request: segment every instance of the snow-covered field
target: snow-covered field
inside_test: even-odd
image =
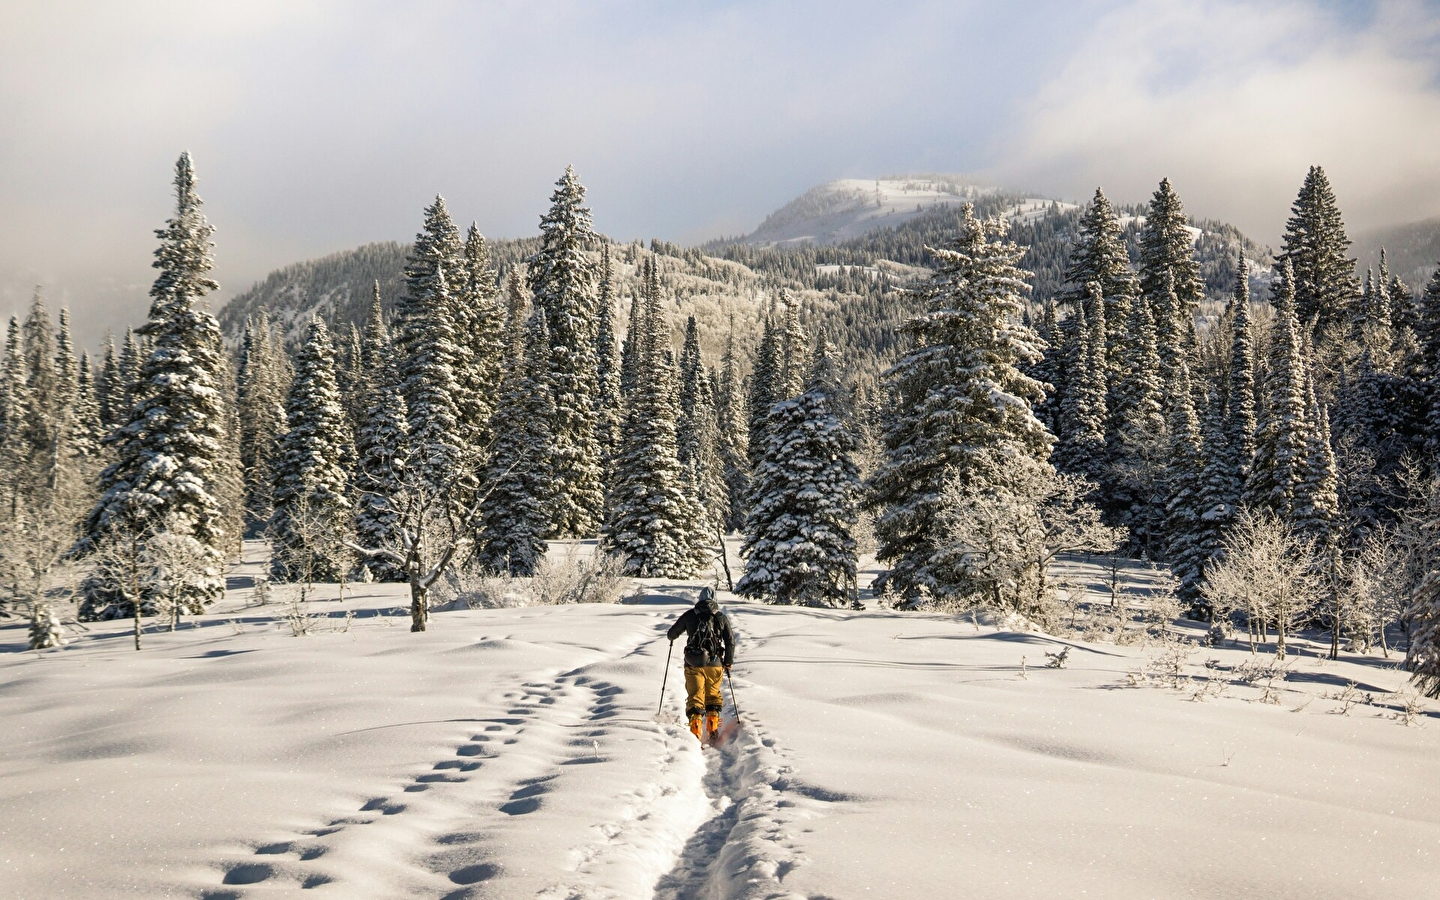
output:
[[[343,601],[311,604],[331,615],[309,636],[293,637],[281,604],[244,608],[248,591],[234,591],[222,609],[131,649],[127,623],[104,623],[57,652],[23,653],[23,628],[0,628],[0,896],[22,898],[335,896],[341,898],[1049,898],[1434,898],[1440,854],[1440,732],[1432,704],[1410,728],[1394,719],[1405,674],[1377,656],[1328,663],[1306,644],[1270,703],[1230,670],[1251,658],[1244,647],[1195,651],[1182,690],[1145,678],[1159,648],[1081,643],[1004,630],[937,613],[823,611],[744,604],[722,594],[741,640],[734,680],[744,726],[723,750],[702,750],[678,722],[682,698],[678,659],[657,721],[667,624],[693,599],[700,583],[643,583],[624,604],[437,612],[426,635],[408,634],[397,586],[362,586]],[[1351,706],[1336,697],[1351,681],[1374,701]],[[1072,646],[1065,669],[1044,668],[1044,653]],[[1207,677],[1226,690],[1192,701]],[[1098,570],[1074,564],[1070,576],[1098,580]]]

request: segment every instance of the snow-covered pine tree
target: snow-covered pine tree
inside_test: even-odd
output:
[[[687,577],[694,572],[697,553],[694,544],[700,510],[686,489],[677,450],[676,429],[679,410],[677,375],[669,340],[669,330],[658,291],[642,284],[644,308],[640,324],[641,334],[637,344],[637,383],[626,412],[619,455],[616,459],[606,521],[601,540],[602,548],[625,556],[627,573],[640,577]]]
[[[495,441],[483,479],[490,493],[484,504],[475,554],[477,563],[486,570],[507,573],[514,577],[530,577],[548,549],[545,537],[550,528],[551,463],[550,458],[552,443],[549,428],[554,419],[553,396],[548,384],[551,348],[544,311],[537,307],[526,322],[521,292],[511,292],[508,362],[492,426]]]
[[[1296,317],[1295,284],[1291,260],[1282,258],[1272,285],[1272,305],[1274,309],[1274,329],[1265,381],[1264,416],[1257,429],[1256,450],[1245,491],[1245,505],[1256,510],[1268,510],[1287,522],[1295,522],[1297,492],[1304,477],[1311,445],[1311,424],[1306,409],[1307,372],[1300,325]]]
[[[289,380],[281,370],[282,360],[275,358],[285,352],[275,344],[267,318],[262,310],[258,319],[248,323],[242,342],[237,374],[237,407],[239,426],[239,456],[244,482],[246,514],[252,523],[268,523],[273,512],[274,464],[279,437],[287,430],[284,403]]]
[[[1149,205],[1140,238],[1139,292],[1149,303],[1161,341],[1170,329],[1176,329],[1184,346],[1188,331],[1203,295],[1203,283],[1193,251],[1194,240],[1180,198],[1166,177],[1160,184]]]
[[[960,232],[952,241],[932,250],[937,270],[917,294],[925,309],[903,326],[914,342],[911,348],[883,377],[891,398],[884,422],[885,457],[869,480],[867,503],[880,511],[875,525],[880,559],[893,564],[888,583],[907,594],[923,585],[943,595],[963,588],[935,569],[932,558],[945,540],[944,492],[949,483],[1002,484],[1008,473],[992,462],[1008,454],[1047,460],[1053,439],[1031,410],[1043,397],[1043,387],[1020,368],[1037,360],[1042,350],[1038,336],[1020,321],[1028,274],[1016,266],[1023,251],[1007,240],[1004,220],[978,220],[970,203],[963,206]]]
[[[1432,571],[1424,576],[1405,614],[1405,619],[1411,623],[1410,643],[1404,666],[1412,673],[1411,680],[1424,695],[1433,698],[1440,698],[1440,571]]]
[[[122,410],[112,408],[111,404],[116,382],[119,378],[118,361],[113,334],[107,331],[100,372],[95,385],[100,417],[104,431],[108,434],[115,426],[115,419]]]
[[[1428,401],[1424,445],[1427,452],[1432,458],[1440,458],[1440,268],[1427,284],[1418,304],[1416,318],[1416,333],[1419,361],[1416,366],[1423,393]]]
[[[493,438],[490,426],[496,405],[505,345],[505,325],[499,299],[499,286],[487,243],[473,222],[467,233],[463,254],[463,271],[458,274],[458,288],[454,291],[456,343],[460,352],[456,361],[456,382],[459,392],[456,405],[460,438],[467,454],[483,461]]]
[[[808,387],[800,396],[776,402],[771,408],[768,442],[762,462],[755,473],[742,553],[746,556],[746,572],[736,586],[736,593],[773,602],[821,606],[842,606],[853,600],[856,574],[856,542],[851,532],[857,517],[859,470],[853,458],[855,439],[831,408],[835,383],[834,362],[823,331],[818,336]]]
[[[68,308],[62,307],[59,313],[58,327],[56,332],[55,371],[56,378],[55,415],[63,420],[68,409],[73,405],[78,385],[78,365],[72,340]]]
[[[654,256],[641,259],[638,268],[640,288],[631,301],[626,334],[621,345],[620,382],[620,393],[625,402],[634,394],[638,378],[638,373],[644,304],[641,297],[646,296],[653,281],[658,291],[658,275],[656,271]]]
[[[722,527],[729,508],[728,496],[717,451],[717,431],[715,391],[709,370],[704,366],[699,343],[698,325],[694,316],[689,316],[680,361],[680,387],[677,426],[677,455],[686,489],[693,504],[702,513],[694,520],[695,532],[689,541],[696,554],[696,565],[703,565],[711,556],[718,527]]]
[[[1193,405],[1188,364],[1182,355],[1178,361],[1167,415],[1168,459],[1165,471],[1166,503],[1165,511],[1166,559],[1177,582],[1177,595],[1196,618],[1204,618],[1200,590],[1205,564],[1210,559],[1211,549],[1206,546],[1206,529],[1203,518],[1206,508],[1202,475],[1204,464],[1199,421]]]
[[[599,285],[596,336],[597,403],[596,437],[605,467],[607,484],[614,456],[618,449],[623,405],[621,377],[622,363],[617,331],[618,327],[614,276],[609,246],[608,242],[603,249]]]
[[[1049,431],[1063,441],[1063,423],[1060,410],[1063,402],[1064,343],[1053,299],[1047,297],[1044,301],[1038,335],[1047,349],[1042,359],[1027,368],[1027,373],[1043,385],[1046,391],[1045,399],[1035,408],[1036,415]]]
[[[1115,394],[1120,406],[1115,415],[1119,423],[1116,439],[1108,445],[1112,482],[1116,485],[1111,507],[1128,528],[1132,545],[1153,557],[1161,550],[1163,503],[1159,489],[1165,463],[1167,440],[1156,331],[1148,300],[1141,296],[1133,302],[1128,349],[1123,376]]]
[[[1254,338],[1251,332],[1249,283],[1247,267],[1243,255],[1239,262],[1235,290],[1230,302],[1232,338],[1226,399],[1223,453],[1227,478],[1224,484],[1221,499],[1232,510],[1238,510],[1255,451],[1256,432],[1255,375],[1255,357]]]
[[[777,398],[778,383],[783,365],[782,339],[772,317],[767,315],[752,368],[747,399],[748,412],[747,445],[751,472],[760,464],[766,445],[766,426],[769,409]]]
[[[1304,396],[1307,431],[1304,463],[1299,482],[1296,487],[1292,521],[1300,537],[1312,542],[1322,556],[1332,552],[1336,544],[1336,527],[1339,510],[1337,490],[1338,479],[1332,446],[1328,411],[1317,400],[1308,338],[1302,334],[1302,350],[1305,363],[1304,382]]]
[[[1064,471],[1080,475],[1097,482],[1107,472],[1105,439],[1107,378],[1105,305],[1097,284],[1092,281],[1090,296],[1077,302],[1067,328],[1061,327],[1067,341],[1065,365],[1067,382],[1061,410],[1063,436],[1056,450],[1055,465]]]
[[[1355,261],[1346,255],[1351,243],[1347,236],[1333,190],[1322,168],[1311,166],[1291,209],[1277,262],[1289,262],[1294,273],[1295,315],[1302,328],[1310,329],[1313,323],[1323,333],[1341,334],[1350,321],[1360,288],[1355,276]]]
[[[403,489],[408,442],[408,422],[397,367],[393,360],[372,375],[366,397],[366,409],[357,438],[357,469],[354,485],[357,498],[354,531],[359,546],[374,548],[397,545],[396,528],[400,518],[399,499]],[[387,582],[406,581],[406,573],[394,560],[381,556],[370,556],[362,563],[373,580]],[[373,318],[367,325],[362,350],[374,336],[377,324]],[[384,322],[378,322],[380,340],[384,340]]]
[[[734,531],[743,525],[748,493],[750,467],[747,442],[748,430],[744,411],[745,399],[735,344],[733,322],[721,366],[716,395],[717,453],[728,499],[728,508],[723,526],[727,532]]]
[[[1113,207],[1101,189],[1097,187],[1094,197],[1079,219],[1076,238],[1071,250],[1065,273],[1066,289],[1061,296],[1072,303],[1088,302],[1091,282],[1097,284],[1104,299],[1104,320],[1106,324],[1105,356],[1107,360],[1106,381],[1113,392],[1123,372],[1122,356],[1129,342],[1126,333],[1131,316],[1130,306],[1139,289],[1131,267],[1123,233]],[[1107,433],[1114,433],[1114,424],[1107,426]],[[1115,398],[1107,396],[1107,402],[1113,403]]]
[[[152,286],[149,319],[140,332],[154,346],[136,378],[135,401],[116,439],[116,461],[101,474],[102,494],[86,523],[87,544],[91,546],[115,529],[193,538],[200,546],[205,561],[188,574],[187,583],[177,598],[188,613],[196,613],[224,593],[221,549],[233,538],[223,533],[224,516],[213,493],[222,459],[225,419],[219,381],[223,349],[218,323],[200,301],[219,286],[210,277],[213,229],[202,214],[190,155],[184,152],[175,166],[176,213],[156,235],[161,239],[154,265],[161,272]]]
[[[287,430],[280,439],[274,469],[274,515],[271,522],[272,555],[271,577],[284,581],[337,581],[347,573],[349,553],[340,546],[347,539],[352,512],[345,461],[351,454],[351,432],[341,403],[335,376],[335,352],[323,320],[313,316],[296,360],[296,370],[286,402]]]
[[[63,408],[69,397],[56,366],[56,341],[54,327],[41,292],[36,288],[29,311],[22,327],[23,351],[25,357],[27,409],[25,415],[23,432],[28,458],[38,461],[47,472],[53,464],[61,437]]]
[[[127,327],[118,361],[118,377],[110,384],[112,413],[115,417],[111,430],[117,430],[129,423],[133,410],[133,405],[138,396],[140,371],[144,359],[139,342],[132,328]]]
[[[101,420],[94,373],[87,353],[82,353],[77,369],[76,392],[72,407],[69,437],[69,452],[80,459],[88,461],[98,460],[102,454],[102,443],[105,436],[105,429]]]
[[[585,189],[569,165],[551,197],[551,209],[541,220],[541,248],[527,260],[529,285],[535,306],[544,312],[552,350],[548,380],[554,396],[556,420],[552,423],[552,523],[555,536],[591,537],[600,525],[604,505],[603,464],[596,436],[597,395],[595,271],[586,251],[595,238],[589,209],[584,206]]]
[[[812,347],[799,317],[799,302],[782,289],[778,300],[785,308],[778,335],[780,364],[776,378],[772,386],[773,402],[796,397],[805,390],[812,351]]]

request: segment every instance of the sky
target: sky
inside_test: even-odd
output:
[[[1065,199],[1084,199],[1099,185],[1117,202],[1141,202],[1168,175],[1192,214],[1231,221],[1260,241],[1275,244],[1308,165],[1324,165],[1352,232],[1440,215],[1440,0],[1350,2],[1306,0],[1066,0],[1062,2],[759,2],[489,2],[450,0],[410,3],[270,0],[120,3],[0,0],[0,312],[23,310],[38,284],[51,307],[70,306],[83,345],[145,317],[155,235],[173,205],[170,182],[176,156],[190,150],[216,238],[217,305],[279,266],[373,241],[410,239],[433,195],[442,193],[457,219],[496,239],[535,233],[556,179],[572,163],[588,189],[597,228],[617,239],[660,237],[686,243],[752,231],[768,213],[811,187],[838,178],[944,171]]]

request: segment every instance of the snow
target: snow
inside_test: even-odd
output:
[[[57,651],[23,653],[24,625],[0,630],[0,861],[5,897],[283,897],[308,886],[316,897],[576,898],[945,897],[1197,897],[1418,898],[1432,896],[1440,834],[1440,730],[1428,705],[1425,727],[1402,727],[1392,716],[1405,675],[1377,656],[1325,661],[1302,639],[1279,704],[1259,703],[1260,688],[1240,684],[1192,702],[1201,679],[1251,658],[1242,645],[1193,653],[1190,688],[1131,685],[1159,649],[1056,639],[942,613],[820,610],[747,604],[721,593],[741,642],[732,681],[744,724],[721,750],[702,750],[679,722],[684,690],[675,660],[657,722],[667,625],[693,600],[702,582],[641,581],[624,604],[436,612],[427,633],[408,633],[401,585],[352,585],[344,602],[312,601],[326,617],[309,637],[292,637],[284,603],[245,608],[249,589],[233,590],[218,610],[130,648],[127,622],[101,623]],[[1377,699],[1343,714],[1335,693],[1351,681]],[[1058,577],[1099,585],[1099,566],[1070,561]],[[1045,653],[1071,646],[1066,668],[1044,668]],[[232,585],[261,570],[254,547]]]

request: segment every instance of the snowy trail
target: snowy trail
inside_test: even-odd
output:
[[[725,601],[742,644],[733,675],[745,726],[721,750],[703,750],[682,725],[677,659],[659,722],[654,711],[667,649],[662,630],[693,600],[698,584],[647,584],[638,604],[440,612],[426,635],[409,635],[391,587],[363,586],[342,605],[316,604],[343,626],[343,608],[360,611],[350,628],[292,638],[278,607],[227,610],[130,650],[126,623],[104,623],[60,652],[0,654],[0,893],[23,900],[162,896],[234,900],[273,897],[596,900],[732,900],[947,896],[1157,898],[1246,897],[1429,900],[1440,847],[1440,712],[1427,703],[1424,727],[1403,727],[1392,718],[1405,674],[1377,657],[1327,662],[1300,640],[1278,705],[1241,682],[1195,703],[1186,691],[1130,685],[1155,651],[1003,631],[938,614],[769,607]],[[1252,658],[1243,647],[1196,651],[1186,673],[1194,686]],[[1332,695],[1353,681],[1377,700],[1347,708]],[[1072,647],[1066,669],[1040,668],[1045,649]],[[17,646],[23,629],[0,626],[0,648]]]

